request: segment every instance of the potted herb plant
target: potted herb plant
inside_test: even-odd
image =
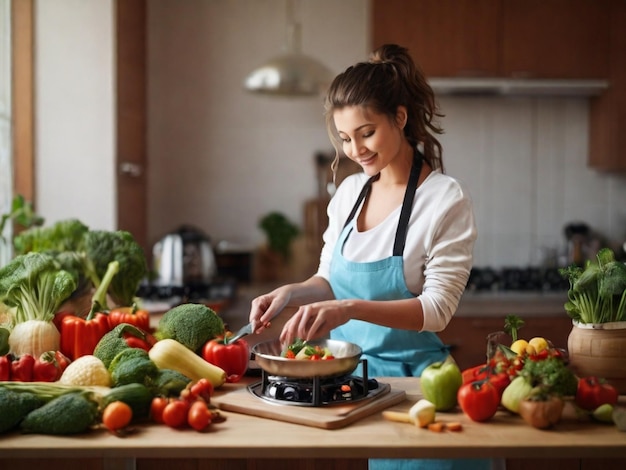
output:
[[[259,253],[259,277],[263,280],[274,280],[285,276],[292,253],[291,250],[293,242],[300,232],[297,226],[292,223],[285,215],[279,212],[271,212],[261,218],[259,222],[259,226],[266,236],[267,243],[263,250]]]
[[[573,327],[568,339],[568,349],[571,366],[581,376],[595,376],[607,379],[622,393],[626,393],[626,319],[626,264],[615,259],[614,252],[608,248],[602,248],[597,254],[596,259],[587,261],[583,267],[572,266],[561,269],[561,275],[569,280],[568,300],[565,304],[565,310],[572,319]]]

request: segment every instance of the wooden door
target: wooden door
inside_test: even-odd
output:
[[[407,47],[426,75],[430,77],[455,77],[460,76],[489,77],[498,75],[498,56],[500,0],[374,0],[372,4],[372,21],[373,49],[385,43],[396,43]]]
[[[115,4],[116,8],[116,68],[117,96],[116,100],[117,116],[117,153],[116,157],[117,171],[117,228],[131,232],[149,257],[150,251],[147,236],[147,176],[146,172],[147,158],[147,108],[146,72],[147,66],[147,9],[146,0],[117,0]]]

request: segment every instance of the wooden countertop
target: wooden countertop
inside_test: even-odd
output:
[[[615,426],[579,422],[572,417],[564,419],[555,429],[547,431],[537,430],[525,424],[519,417],[500,411],[489,423],[474,423],[459,412],[437,414],[441,421],[461,421],[464,427],[462,432],[436,433],[407,424],[386,421],[377,413],[341,429],[329,430],[277,421],[224,411],[226,422],[213,424],[208,433],[198,433],[192,430],[174,430],[160,425],[141,425],[136,427],[136,432],[125,438],[118,438],[100,430],[74,437],[8,434],[0,437],[0,455],[4,459],[53,458],[156,459],[168,458],[183,459],[260,459],[315,459],[414,458],[582,458],[626,458],[626,433],[618,431]],[[405,389],[407,400],[389,409],[406,410],[420,397],[419,380],[411,378],[381,378],[395,389]],[[217,395],[245,387],[245,383],[226,385]],[[246,378],[247,383],[259,379]]]

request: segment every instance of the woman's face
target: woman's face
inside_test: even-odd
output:
[[[403,107],[399,107],[395,122],[393,122],[385,115],[376,113],[366,108],[358,106],[349,106],[335,111],[333,115],[336,129],[341,140],[344,153],[352,160],[361,165],[366,175],[371,176],[377,174],[399,155],[403,145],[406,141],[402,129],[406,121],[406,111]]]

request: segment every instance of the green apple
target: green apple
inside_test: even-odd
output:
[[[457,402],[457,393],[462,384],[462,374],[458,366],[450,355],[444,362],[436,362],[426,367],[422,373],[420,380],[420,385],[424,398],[434,404],[437,411],[445,411],[450,410],[456,406]]]
[[[612,404],[607,403],[602,405],[601,405],[592,412],[592,417],[598,421],[613,424],[613,416],[614,408]]]

